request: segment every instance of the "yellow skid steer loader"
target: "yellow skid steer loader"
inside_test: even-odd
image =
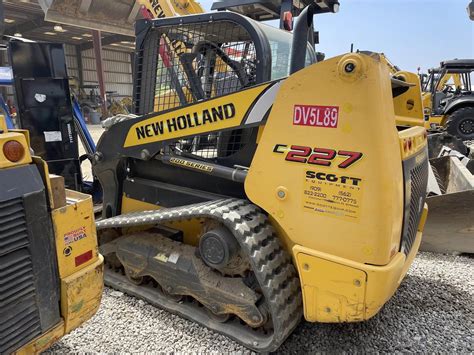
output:
[[[93,170],[104,191],[103,219],[97,223],[99,245],[108,266],[105,283],[230,337],[255,351],[272,351],[278,348],[303,317],[310,322],[359,322],[373,317],[394,294],[418,251],[427,214],[425,202],[428,176],[427,136],[423,127],[397,128],[395,101],[409,92],[410,84],[391,77],[387,66],[378,56],[352,52],[317,63],[314,47],[308,44],[314,14],[336,12],[340,4],[335,0],[313,1],[298,17],[293,34],[263,24],[236,13],[222,12],[138,21],[136,25],[136,50],[134,88],[135,117],[110,119],[94,156]]]

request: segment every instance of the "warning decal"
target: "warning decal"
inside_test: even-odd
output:
[[[87,237],[86,231],[84,226],[80,227],[80,228],[67,233],[64,236],[64,243],[66,246],[83,239]]]
[[[310,171],[306,171],[304,180],[303,201],[303,208],[307,211],[312,211],[322,216],[333,217],[343,219],[350,221],[358,221],[360,217],[360,209],[362,197],[362,179],[348,176],[339,176],[335,174],[330,174],[322,172]]]

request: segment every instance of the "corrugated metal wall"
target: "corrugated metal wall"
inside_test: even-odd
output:
[[[68,75],[71,77],[76,77],[76,79],[79,75],[78,71],[78,67],[76,55],[76,51],[75,46],[65,44],[64,48],[65,46],[66,63],[68,70]]]
[[[118,97],[131,97],[133,92],[132,73],[130,53],[126,52],[103,49],[104,71],[106,90],[116,92]],[[98,83],[95,58],[93,49],[89,49],[82,52],[82,72],[84,85],[97,85]],[[66,55],[69,75],[78,78],[78,69],[76,54],[76,50],[74,46],[66,45]]]
[[[120,96],[126,96],[131,97],[133,92],[132,77],[130,53],[110,50],[104,50],[103,53],[105,82],[107,91],[115,91]],[[82,52],[83,76],[84,84],[90,84],[98,82],[93,49],[90,49]]]
[[[133,92],[132,75],[130,52],[126,52],[104,49],[103,52],[106,91],[115,91],[119,97],[131,97]],[[93,49],[82,51],[83,79],[85,85],[98,85],[94,53]],[[68,71],[68,75],[77,79],[79,78],[79,73],[75,46],[66,44],[65,47],[66,60]],[[6,66],[8,65],[8,56],[6,51],[0,51]],[[7,98],[13,98],[13,89],[10,87],[6,87]]]

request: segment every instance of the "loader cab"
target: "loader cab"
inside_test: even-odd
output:
[[[169,110],[226,95],[267,82],[282,79],[289,75],[293,38],[291,33],[258,22],[238,14],[227,12],[155,20],[150,23],[140,23],[137,27],[137,48],[135,88],[135,113],[141,115],[153,112],[165,112]],[[241,165],[249,167],[256,145],[258,128],[249,128],[223,132],[202,136],[192,136],[169,144],[167,148],[172,154],[186,154],[227,166]],[[317,62],[314,47],[307,43],[305,53],[305,66]]]
[[[173,116],[169,122],[163,121],[167,132],[173,132],[174,138],[151,145],[135,144],[132,149],[123,144],[123,138],[115,135],[123,135],[127,128],[111,127],[114,134],[103,134],[97,151],[115,152],[112,156],[99,158],[110,162],[100,164],[94,169],[103,187],[107,190],[104,197],[105,215],[110,218],[120,210],[121,203],[115,191],[122,191],[124,196],[154,204],[160,195],[160,205],[164,207],[207,200],[210,192],[214,196],[224,195],[241,198],[246,195],[241,183],[212,176],[207,177],[203,186],[199,172],[184,170],[160,160],[163,155],[198,160],[203,163],[213,164],[232,169],[236,167],[245,170],[250,166],[258,143],[260,122],[236,128],[219,130],[204,134],[193,133],[199,130],[192,127],[194,118],[204,113],[187,110],[189,106],[216,100],[238,105],[239,101],[232,95],[247,89],[273,85],[293,72],[292,65],[295,61],[295,38],[301,37],[301,41],[296,43],[299,49],[296,61],[303,67],[317,61],[315,50],[308,40],[310,36],[308,27],[300,37],[266,25],[236,13],[228,12],[218,12],[205,14],[137,21],[136,26],[136,42],[134,80],[134,113],[140,116],[140,120],[183,111],[183,116]],[[265,121],[271,109],[273,97],[267,97],[268,108],[258,105],[258,117]],[[167,199],[168,191],[180,189],[182,199]],[[118,177],[111,179],[105,172],[107,164],[112,164]],[[148,133],[160,135],[160,126],[147,126]],[[320,12],[329,12],[327,8],[320,8],[315,4],[310,17]],[[187,193],[197,189],[206,191],[205,197]],[[125,151],[126,159],[122,159],[116,152]],[[216,110],[214,118],[218,119],[220,112]],[[131,119],[122,126],[134,124]],[[260,97],[252,97],[255,103]]]
[[[470,99],[474,100],[474,94],[472,90],[472,74],[474,71],[474,60],[454,60],[442,62],[440,68],[430,70],[429,77],[425,86],[425,90],[431,94],[432,98],[432,113],[435,115],[444,115],[450,108],[454,100],[461,99],[465,100]]]
[[[226,12],[217,13],[140,22],[137,26],[136,56],[135,102],[135,113],[141,115],[153,112],[161,112],[166,110],[191,104],[201,100],[220,96],[269,81],[281,79],[289,75],[293,36],[287,32],[234,13]],[[305,66],[317,62],[316,52],[308,42],[305,55]],[[152,91],[156,95],[149,95]]]
[[[290,33],[263,24],[241,15],[229,12],[218,12],[199,15],[138,21],[136,27],[136,48],[134,84],[134,113],[141,116],[150,117],[209,100],[226,97],[232,102],[234,93],[284,78],[290,74],[293,37]],[[259,130],[259,122],[252,126],[195,135],[186,135],[183,130],[176,132],[177,138],[146,147],[137,146],[138,157],[144,148],[152,160],[131,158],[121,161],[127,169],[118,168],[117,173],[125,178],[122,186],[116,187],[108,178],[100,182],[109,192],[104,192],[114,200],[118,189],[131,199],[155,203],[159,195],[160,205],[167,207],[187,203],[199,202],[209,198],[210,194],[237,197],[246,196],[242,184],[212,176],[207,177],[203,186],[200,173],[165,164],[158,158],[162,155],[193,159],[230,168],[239,166],[244,169],[250,166],[257,146]],[[98,152],[104,147],[109,151],[118,151],[124,149],[119,138],[112,138],[113,134],[104,135],[99,143]],[[316,62],[316,54],[313,47],[306,40],[305,66]],[[182,199],[166,199],[169,190],[180,190]],[[192,188],[206,191],[205,197],[187,194]],[[111,202],[111,216],[115,214],[120,202]],[[267,112],[260,112],[264,120],[270,111],[271,103]],[[124,130],[112,127],[119,135]],[[101,174],[96,168],[97,177]]]

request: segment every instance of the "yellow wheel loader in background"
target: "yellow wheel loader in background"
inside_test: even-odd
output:
[[[0,318],[0,354],[30,354],[40,352],[93,316],[99,307],[103,286],[103,258],[98,252],[96,233],[91,197],[74,191],[64,189],[64,178],[57,176],[50,176],[45,161],[31,155],[28,132],[24,130],[8,130],[4,116],[0,116]]]
[[[137,117],[110,119],[94,156],[93,170],[104,191],[103,219],[97,223],[100,249],[107,263],[106,284],[221,333],[256,351],[274,351],[289,336],[302,317],[311,322],[361,322],[374,316],[392,296],[403,279],[418,250],[427,213],[425,201],[428,176],[427,136],[423,127],[397,127],[397,120],[406,114],[395,101],[409,102],[410,83],[392,77],[384,61],[379,56],[353,52],[317,63],[314,47],[308,44],[314,14],[337,12],[337,0],[314,1],[300,13],[293,34],[267,26],[237,13],[223,12],[139,21],[136,25],[136,50],[134,86],[134,105]],[[413,95],[414,107],[421,106],[421,96]]]
[[[474,94],[472,84],[472,74],[474,71],[474,59],[457,59],[442,62],[439,68],[431,69],[424,83],[423,92],[423,102],[425,110],[427,128],[434,128],[438,126],[446,127],[448,133],[464,141],[474,140]]]

